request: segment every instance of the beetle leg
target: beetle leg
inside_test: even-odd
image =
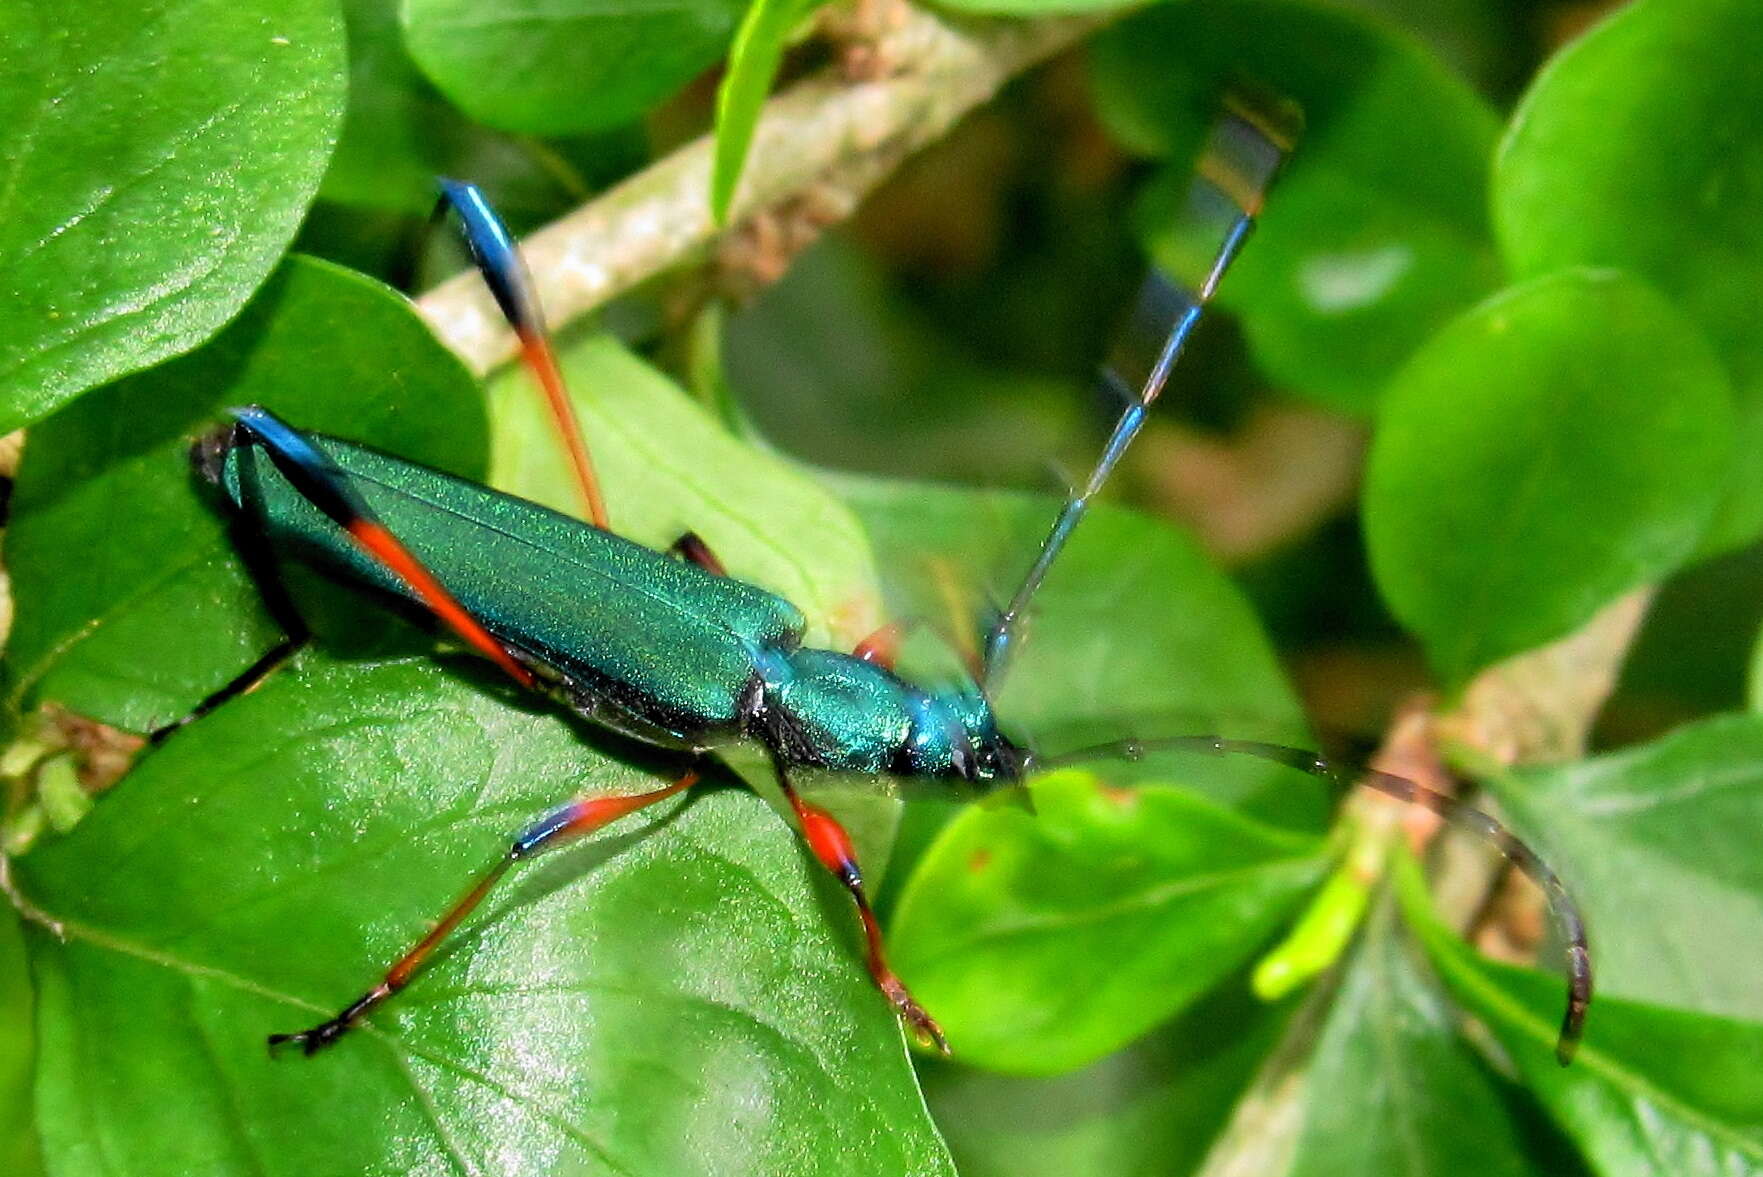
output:
[[[599,829],[616,820],[687,790],[700,779],[697,771],[688,771],[672,784],[650,792],[624,796],[583,797],[561,806],[519,834],[501,859],[479,877],[469,890],[443,915],[430,932],[393,964],[381,981],[332,1018],[301,1032],[269,1035],[268,1042],[272,1049],[288,1043],[297,1044],[309,1056],[336,1041],[374,1008],[405,986],[432,953],[471,913],[513,865],[564,842]]]
[[[566,452],[587,519],[601,529],[610,530],[606,508],[579,421],[550,342],[532,278],[507,227],[476,185],[442,178],[437,216],[450,206],[459,216],[467,246],[486,284],[518,339],[521,357],[544,396],[547,410]]]
[[[878,665],[887,670],[894,670],[903,634],[903,627],[898,623],[885,623],[862,640],[854,649],[853,654],[863,661]]]
[[[311,440],[263,408],[252,406],[232,410],[240,428],[258,440],[274,465],[296,490],[349,534],[358,546],[400,577],[427,609],[466,643],[490,659],[521,686],[534,688],[537,684],[532,672],[519,662],[509,648],[482,626],[434,575],[375,514],[341,470]]]
[[[950,1053],[947,1042],[937,1022],[921,1006],[887,963],[880,927],[863,885],[861,872],[849,834],[831,813],[802,799],[788,779],[780,763],[777,770],[780,787],[795,812],[805,841],[818,862],[848,890],[856,905],[865,936],[868,969],[874,981],[915,1035],[925,1044],[934,1046],[944,1054]]]
[[[203,699],[187,715],[154,729],[147,734],[149,744],[157,746],[184,727],[206,716],[228,701],[254,691],[306,644],[311,635],[303,631],[298,635],[286,635],[236,677]]]
[[[718,576],[727,576],[726,569],[720,559],[704,540],[694,532],[686,531],[668,549],[669,554],[678,556]]]

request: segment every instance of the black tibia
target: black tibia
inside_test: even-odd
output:
[[[727,576],[725,566],[703,539],[694,532],[686,531],[669,547],[669,552],[687,560],[716,575]]]
[[[185,726],[204,717],[228,701],[253,691],[311,639],[310,629],[296,607],[280,573],[266,535],[234,511],[229,511],[228,528],[232,545],[258,591],[260,600],[284,636],[237,676],[200,701],[191,712],[148,733],[149,743],[157,745]],[[198,442],[191,456],[199,472],[207,475],[205,464],[211,459],[204,442]]]

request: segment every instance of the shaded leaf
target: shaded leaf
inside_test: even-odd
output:
[[[313,259],[287,261],[236,323],[200,351],[97,392],[34,429],[19,475],[6,547],[18,615],[7,650],[13,708],[24,709],[50,699],[112,725],[139,732],[173,721],[245,668],[280,636],[227,535],[226,515],[190,468],[188,444],[230,405],[261,402],[301,427],[347,435],[462,474],[482,472],[485,448],[483,410],[471,377],[400,296],[367,278]]]
[[[1622,267],[1649,280],[1708,332],[1730,369],[1740,401],[1738,460],[1707,548],[1735,547],[1763,531],[1763,317],[1757,314],[1756,292],[1763,279],[1763,76],[1754,66],[1763,49],[1763,24],[1750,0],[1645,0],[1625,6],[1567,49],[1540,75],[1515,116],[1496,165],[1492,205],[1502,248],[1514,273],[1529,277],[1574,264]]]
[[[744,167],[754,130],[791,33],[822,0],[752,0],[731,46],[727,69],[717,91],[716,146],[712,175],[711,202],[716,220],[724,222]]]
[[[1449,687],[1502,657],[1539,645],[1572,630],[1620,592],[1673,571],[1692,551],[1720,495],[1730,454],[1731,394],[1722,369],[1698,331],[1644,284],[1612,271],[1567,271],[1512,288],[1461,317],[1429,342],[1393,382],[1369,458],[1363,505],[1371,562],[1380,590],[1398,618],[1425,642],[1430,663]]]
[[[1066,13],[1085,12],[1115,7],[1106,0],[945,0],[942,6],[956,11],[1011,16],[1030,17]]]
[[[1331,1003],[1305,1078],[1305,1115],[1289,1177],[1344,1177],[1366,1173],[1387,1177],[1429,1177],[1464,1174],[1486,1177],[1523,1177],[1538,1171],[1527,1155],[1506,1101],[1509,1092],[1459,1040],[1449,1003],[1395,920],[1393,902],[1384,902],[1368,922]]]
[[[1560,996],[1558,979],[1482,960],[1435,921],[1411,887],[1407,909],[1422,931],[1432,957],[1458,999],[1483,1022],[1509,1054],[1527,1085],[1600,1173],[1613,1177],[1742,1177],[1763,1172],[1763,1025],[1608,998],[1593,1003],[1586,1040],[1572,1065],[1563,1069],[1553,1058]]]
[[[928,1101],[964,1177],[1068,1177],[1072,1174],[1105,1174],[1109,1177],[1186,1177],[1196,1171],[1231,1110],[1286,1023],[1290,1008],[1265,1006],[1250,996],[1247,985],[1226,984],[1174,1022],[1127,1048],[1069,1075],[1040,1079],[990,1074],[961,1066],[921,1060],[920,1070]]]
[[[436,206],[436,176],[468,178],[492,193],[497,210],[517,228],[538,218],[550,219],[567,205],[586,198],[590,186],[613,179],[639,166],[649,150],[634,129],[622,128],[588,140],[541,144],[474,124],[447,102],[408,57],[395,0],[348,0],[343,7],[349,38],[350,92],[342,133],[320,190],[322,200],[348,205],[348,215],[332,214],[317,226],[330,250],[322,250],[311,221],[303,229],[299,247],[334,257],[337,237],[356,232],[365,240],[349,243],[357,254],[408,244],[414,225],[390,215],[378,219],[361,214],[366,209],[423,218]]]
[[[675,0],[662,6],[642,0],[405,0],[402,11],[410,54],[436,85],[473,118],[500,129],[537,134],[562,134],[612,126],[641,115],[715,61],[727,44],[742,10],[741,0]]]
[[[1175,1014],[1245,963],[1288,915],[1321,874],[1327,861],[1317,840],[1265,827],[1197,796],[1167,788],[1105,789],[1090,775],[1067,773],[1045,777],[1034,786],[1037,814],[972,807],[950,823],[920,861],[899,901],[892,928],[895,965],[923,1002],[936,1012],[956,1054],[971,1064],[1019,1074],[1048,1075],[1094,1062]]]
[[[60,1171],[99,1165],[109,1174],[252,1169],[272,1173],[433,1171],[658,1174],[952,1173],[912,1079],[895,1019],[864,973],[847,900],[763,803],[734,789],[693,796],[523,869],[372,1024],[316,1058],[268,1057],[261,1036],[322,1018],[371,980],[526,823],[577,788],[609,793],[652,787],[656,777],[592,751],[563,719],[521,711],[427,661],[348,666],[304,654],[299,664],[179,735],[145,759],[78,830],[15,864],[23,891],[68,926],[65,943],[39,933],[30,946],[44,982],[38,1106],[47,1150]]]
[[[1282,387],[1344,411],[1368,412],[1407,355],[1462,306],[1494,290],[1499,274],[1482,199],[1497,124],[1484,102],[1422,47],[1375,21],[1336,8],[1291,0],[1199,0],[1150,8],[1098,36],[1092,53],[1098,109],[1111,131],[1131,149],[1169,159],[1136,213],[1139,235],[1159,264],[1169,265],[1170,236],[1204,131],[1228,90],[1264,88],[1302,107],[1305,126],[1291,160],[1276,183],[1252,243],[1220,288],[1219,303],[1237,313],[1258,361]]]
[[[0,126],[6,126],[7,179],[0,186],[0,255],[6,258],[1,296],[9,308],[0,331],[0,433],[37,420],[79,392],[193,348],[236,314],[289,243],[326,167],[344,102],[343,28],[329,0],[296,0],[267,8],[218,0],[162,0],[147,6],[29,1],[12,6],[0,37]]]
[[[37,1143],[35,1118],[32,1112],[31,1089],[35,1053],[34,1000],[21,921],[10,903],[0,903],[0,1167],[16,1177],[33,1177],[42,1172]]]
[[[1047,460],[1079,431],[1083,389],[1077,384],[1017,372],[1003,373],[953,343],[891,287],[877,261],[836,236],[828,236],[797,257],[782,278],[729,318],[723,358],[741,409],[764,438],[807,462],[887,476],[963,482],[1031,482],[1043,476]]]
[[[1545,848],[1583,908],[1590,928],[1601,992],[1703,1012],[1763,1021],[1763,994],[1756,981],[1763,968],[1763,864],[1757,860],[1755,832],[1763,826],[1763,716],[1728,716],[1685,728],[1652,743],[1575,763],[1489,779],[1514,824]]]

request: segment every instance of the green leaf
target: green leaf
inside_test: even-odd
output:
[[[1741,402],[1737,455],[1725,503],[1704,546],[1713,550],[1737,546],[1763,531],[1763,317],[1757,313],[1756,292],[1763,279],[1763,75],[1755,67],[1763,48],[1763,25],[1751,0],[1643,0],[1623,7],[1560,55],[1537,79],[1515,117],[1497,161],[1492,205],[1502,248],[1514,273],[1528,277],[1577,263],[1625,268],[1653,283],[1708,332],[1730,369]]]
[[[1756,854],[1755,831],[1763,825],[1763,716],[1723,717],[1680,730],[1658,741],[1580,762],[1489,779],[1513,823],[1544,850],[1586,913],[1601,992],[1703,1012],[1763,1021],[1763,994],[1756,981],[1763,972],[1763,865]]]
[[[954,1051],[967,1063],[1018,1074],[1051,1075],[1095,1061],[1180,1011],[1250,959],[1320,876],[1326,863],[1319,841],[1264,826],[1187,792],[1147,785],[1131,790],[1104,788],[1093,776],[1068,772],[1040,779],[1033,791],[1038,814],[972,807],[950,822],[918,865],[900,899],[893,925],[894,964],[927,1008],[935,1010]]]
[[[957,343],[895,290],[878,262],[840,237],[830,235],[803,253],[780,280],[730,318],[725,335],[724,362],[742,411],[768,443],[814,464],[899,478],[1033,484],[1044,475],[1048,455],[1059,452],[1083,427],[1084,384],[1019,371],[1003,372]]]
[[[1307,740],[1302,710],[1254,613],[1236,586],[1213,566],[1195,542],[1166,522],[1104,505],[1093,507],[1036,599],[1026,637],[994,700],[1002,726],[1014,737],[1055,752],[1111,738],[1218,733],[1298,744]],[[892,616],[940,631],[955,649],[972,649],[990,611],[1014,589],[1061,505],[1050,497],[842,477],[829,481],[861,517],[876,548]],[[1260,762],[1198,764],[1181,757],[1185,781],[1268,822],[1306,830],[1320,829],[1329,810],[1327,792],[1315,781]],[[1163,763],[1154,761],[1141,770],[1116,762],[1107,773],[1111,783],[1170,779]]]
[[[1569,271],[1516,286],[1459,318],[1429,342],[1395,380],[1379,418],[1362,502],[1372,567],[1380,589],[1397,617],[1424,641],[1434,670],[1452,688],[1481,667],[1569,632],[1623,590],[1668,574],[1690,555],[1714,508],[1730,460],[1732,401],[1725,374],[1700,333],[1645,285],[1616,271]]]
[[[322,198],[360,206],[421,214],[435,206],[436,144],[461,135],[469,124],[430,88],[405,51],[394,0],[344,0],[343,13],[348,32],[349,97],[340,139],[320,190]]]
[[[663,6],[637,0],[404,0],[403,17],[410,54],[436,85],[473,118],[500,129],[538,134],[563,134],[612,126],[639,116],[713,63],[723,53],[742,10],[741,0],[681,0]]]
[[[6,653],[15,710],[54,700],[81,714],[137,732],[172,722],[249,665],[280,636],[228,536],[225,513],[190,468],[188,444],[230,405],[261,402],[302,427],[343,434],[467,475],[482,472],[486,442],[481,400],[468,372],[437,342],[406,300],[376,282],[326,263],[296,257],[287,261],[231,327],[197,352],[84,398],[34,429],[19,473],[6,549],[18,614]]]
[[[1257,360],[1282,387],[1347,412],[1368,412],[1405,358],[1458,309],[1495,289],[1498,270],[1482,198],[1497,125],[1486,104],[1423,47],[1360,15],[1294,0],[1197,0],[1150,8],[1098,36],[1092,51],[1098,110],[1111,131],[1131,149],[1170,160],[1147,191],[1135,216],[1140,235],[1153,257],[1168,266],[1171,228],[1188,188],[1195,152],[1224,95],[1246,77],[1301,105],[1306,123],[1291,160],[1274,186],[1255,237],[1220,288],[1219,303],[1239,315]]]
[[[1395,918],[1394,901],[1385,901],[1369,921],[1331,1003],[1305,1077],[1305,1114],[1289,1177],[1342,1177],[1356,1175],[1523,1177],[1539,1171],[1527,1155],[1507,1102],[1511,1095],[1465,1047],[1456,1034],[1453,1009]]]
[[[17,1177],[33,1177],[42,1172],[31,1100],[31,1082],[34,1066],[35,1042],[34,1024],[35,1004],[20,918],[9,903],[0,903],[0,1169]]]
[[[610,336],[592,336],[570,344],[559,356],[592,455],[615,531],[640,543],[665,550],[689,530],[705,540],[733,575],[771,590],[800,606],[809,619],[808,642],[848,650],[881,624],[875,569],[863,529],[850,510],[784,461],[732,439],[679,386]],[[492,379],[489,395],[495,426],[490,481],[501,489],[579,516],[581,505],[549,416],[525,372],[510,368]]]
[[[516,226],[558,215],[563,208],[585,199],[593,186],[625,174],[647,158],[648,147],[633,129],[621,128],[587,140],[543,144],[472,123],[437,92],[407,54],[395,0],[345,0],[344,14],[348,30],[350,69],[349,103],[337,148],[320,189],[320,199],[348,206],[347,213],[320,207],[323,220],[305,225],[298,246],[340,261],[376,251],[409,250],[413,224],[399,222],[396,216],[425,217],[436,205],[436,176],[468,178],[492,193],[500,215]],[[336,258],[338,237],[354,248],[342,258]],[[369,209],[391,214],[380,219],[361,215]]]
[[[0,296],[8,308],[0,331],[0,433],[37,420],[81,391],[191,349],[235,315],[289,243],[325,169],[344,102],[342,25],[330,0],[295,0],[266,8],[220,0],[181,0],[142,7],[78,0],[73,4],[26,0],[11,6],[0,30],[0,125],[7,128],[0,154],[10,159],[0,191],[0,255],[6,258]]]
[[[1553,1053],[1560,998],[1558,979],[1482,960],[1422,910],[1420,900],[1408,903],[1434,960],[1453,991],[1500,1042],[1530,1089],[1598,1171],[1610,1177],[1746,1177],[1763,1172],[1763,1024],[1723,1019],[1605,997],[1592,1004],[1587,1037],[1571,1067],[1558,1066]]]
[[[790,35],[823,0],[752,0],[730,48],[728,65],[717,92],[716,121],[716,146],[711,189],[712,210],[718,223],[725,221],[743,170],[751,140]]]
[[[23,893],[66,925],[66,940],[32,936],[43,1001],[38,1107],[46,1150],[59,1171],[155,1174],[186,1171],[777,1174],[953,1174],[914,1084],[894,1016],[865,975],[848,900],[765,804],[735,789],[695,794],[515,873],[462,935],[360,1031],[317,1058],[267,1055],[262,1036],[323,1018],[366,985],[528,822],[576,789],[620,794],[654,786],[657,777],[594,752],[563,718],[521,711],[428,661],[343,665],[309,654],[256,692],[230,703],[149,755],[74,833],[15,864]]]
[[[1075,1173],[1115,1177],[1185,1177],[1197,1171],[1213,1141],[1288,1020],[1290,1006],[1267,1006],[1251,998],[1246,985],[1225,985],[1172,1024],[1082,1070],[1054,1078],[1033,1079],[990,1074],[958,1065],[926,1061],[920,1067],[926,1096],[963,1177],[1069,1177]]]

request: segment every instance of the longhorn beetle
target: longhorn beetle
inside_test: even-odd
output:
[[[1311,753],[1267,744],[1203,737],[1107,745],[1041,760],[1000,730],[989,701],[1045,576],[1143,423],[1220,279],[1248,235],[1291,141],[1274,120],[1232,102],[1210,132],[1179,228],[1197,260],[1188,291],[1152,279],[1138,307],[1157,324],[1162,346],[1134,388],[1117,369],[1108,374],[1128,402],[1086,484],[1066,502],[1019,587],[986,634],[976,683],[950,689],[922,690],[893,673],[893,629],[886,626],[849,653],[803,646],[804,616],[783,598],[725,575],[713,552],[689,533],[664,554],[613,533],[522,262],[506,230],[474,187],[444,181],[441,206],[457,212],[472,254],[519,339],[522,357],[543,388],[571,458],[589,523],[344,440],[300,432],[260,406],[236,409],[234,423],[196,443],[195,462],[245,524],[343,576],[421,607],[517,683],[596,723],[693,757],[733,740],[754,740],[768,751],[783,793],[815,858],[850,892],[861,920],[872,979],[917,1037],[946,1051],[943,1033],[889,966],[850,837],[832,814],[802,798],[794,779],[801,770],[901,775],[991,789],[1019,786],[1032,770],[1081,757],[1138,756],[1151,747],[1262,757],[1344,784],[1348,776]],[[335,1041],[403,986],[514,864],[692,787],[699,774],[688,767],[673,783],[646,793],[572,800],[515,835],[506,852],[376,984],[324,1023],[269,1040],[314,1052]],[[1373,773],[1358,781],[1474,827],[1545,888],[1566,933],[1571,990],[1557,1054],[1566,1062],[1579,1035],[1592,984],[1579,914],[1552,871],[1493,819],[1402,778]]]

